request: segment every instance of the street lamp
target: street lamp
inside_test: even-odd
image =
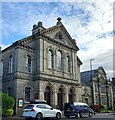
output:
[[[91,74],[90,78],[91,80],[91,87],[92,99],[92,105],[94,110],[94,114],[95,114],[95,110],[94,101],[94,93],[93,86],[92,73],[92,61],[95,59],[90,59],[90,66]]]
[[[91,76],[92,74],[92,61],[95,59],[90,59],[90,64]]]

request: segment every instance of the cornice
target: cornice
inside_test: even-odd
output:
[[[15,48],[22,48],[28,50],[28,49],[31,50],[36,50],[33,48],[23,44],[19,41],[17,41],[10,46],[3,50],[1,51],[4,52],[10,49]]]
[[[79,50],[79,49],[75,42],[70,35],[62,23],[61,25],[57,26],[57,25],[49,28],[45,30],[41,31],[41,34],[49,33],[49,32],[53,31],[58,28],[59,28],[64,31],[64,35],[65,33],[69,39],[70,39],[73,46],[76,47],[77,51]]]
[[[34,48],[27,46],[23,44],[19,44],[15,47],[20,48],[33,51],[36,50]]]
[[[20,40],[16,41],[19,43],[23,43],[21,44],[25,43],[24,44],[33,39],[33,38],[32,34],[31,36],[29,36]]]
[[[67,48],[72,49],[76,51],[77,51],[77,48],[70,47],[64,44],[59,42],[54,39],[53,39],[48,36],[41,34],[39,37],[44,39],[44,37],[46,41],[53,43],[57,45],[62,46]]]
[[[18,40],[8,47],[1,51],[4,52],[8,50],[11,49],[16,46],[20,43],[24,41],[30,40],[32,36],[31,36],[24,38],[20,40]]]

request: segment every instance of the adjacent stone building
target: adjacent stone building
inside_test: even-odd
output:
[[[112,82],[113,94],[113,99],[114,111],[115,109],[115,77],[112,78]]]
[[[1,58],[2,66],[2,82],[3,92],[7,92],[9,95],[13,96],[16,100],[16,107],[15,105],[16,110],[16,114],[20,115],[22,112],[23,107],[28,104],[31,100],[39,99],[44,100],[44,98],[47,102],[49,104],[56,108],[63,109],[63,106],[65,102],[72,101],[81,101],[81,97],[79,97],[81,93],[79,91],[81,90],[80,85],[81,87],[80,74],[80,66],[82,63],[78,57],[77,52],[79,49],[76,43],[76,40],[72,39],[72,38],[64,26],[61,21],[61,18],[58,18],[58,20],[55,26],[49,28],[45,28],[42,24],[43,23],[39,21],[37,25],[33,25],[32,34],[32,35],[18,41],[17,41],[10,46],[3,50],[2,51],[2,60]]]
[[[91,70],[89,71],[81,72],[81,83],[84,84],[84,88],[86,86],[90,87],[86,89],[89,90],[87,89],[91,89],[89,91],[91,92],[87,92],[88,96],[87,97],[87,103],[91,105],[93,104],[98,105],[102,105],[106,108],[112,109],[113,105],[113,94],[111,81],[107,79],[106,75],[107,75],[103,67],[98,67],[100,68],[91,71]],[[86,97],[87,96],[84,96],[84,100]],[[92,80],[91,78],[92,75]]]

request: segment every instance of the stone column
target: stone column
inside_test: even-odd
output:
[[[44,100],[44,92],[41,88],[40,91],[39,96],[40,98],[38,99]]]
[[[64,99],[64,103],[65,103],[69,102],[68,93],[68,87],[66,87],[65,90],[64,97],[65,95]]]
[[[54,95],[54,106],[56,109],[58,105],[57,101],[58,103],[57,98],[57,92],[55,90]]]

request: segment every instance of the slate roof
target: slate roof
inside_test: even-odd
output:
[[[113,78],[112,79],[112,83],[115,87],[115,77]]]
[[[86,72],[82,72],[80,73],[81,79],[81,83],[86,85],[89,86],[90,86],[91,75],[91,71],[84,71]],[[92,76],[95,76],[96,70],[92,70]]]

